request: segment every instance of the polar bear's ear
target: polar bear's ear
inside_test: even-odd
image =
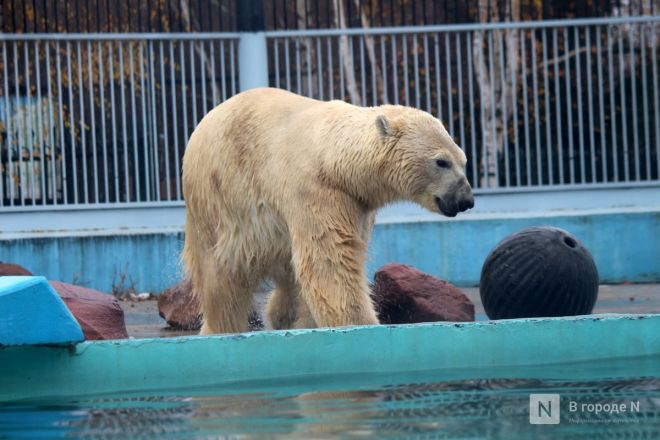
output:
[[[388,119],[384,115],[379,115],[376,119],[376,126],[381,136],[386,137],[390,137],[394,135],[394,131]]]

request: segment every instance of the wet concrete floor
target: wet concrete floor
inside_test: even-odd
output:
[[[660,284],[630,284],[626,285],[600,285],[598,300],[593,313],[660,313]],[[125,319],[129,335],[136,338],[169,337],[197,334],[193,331],[179,331],[168,328],[167,324],[158,314],[157,301],[152,300],[144,301],[121,301],[120,303],[125,313]],[[461,289],[475,305],[476,318],[478,321],[487,319],[479,295],[479,288],[463,288]],[[262,316],[269,293],[255,294],[255,303]]]

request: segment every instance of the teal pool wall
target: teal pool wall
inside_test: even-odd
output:
[[[659,376],[660,372],[660,315],[593,315],[578,317],[504,320],[479,323],[438,323],[259,332],[228,335],[84,342],[71,346],[26,346],[0,347],[0,401],[53,396],[133,392],[143,390],[185,389],[247,383],[253,393],[258,383],[268,382],[281,387],[283,383],[299,383],[308,380],[317,385],[324,378],[335,378],[345,389],[354,389],[346,385],[350,377],[359,386],[379,375],[390,376],[395,383],[406,383],[405,375],[412,372],[428,372],[434,380],[468,380],[501,378],[586,378]]]
[[[537,225],[549,225],[566,229],[583,242],[593,255],[602,283],[637,282],[660,282],[660,209],[634,212],[604,212],[581,215],[569,214],[536,215],[530,214],[513,218],[501,216],[470,218],[448,221],[413,221],[377,224],[371,240],[367,270],[370,278],[379,266],[391,262],[410,264],[460,286],[478,285],[481,267],[488,253],[501,239],[525,227]],[[34,273],[51,279],[74,283],[108,292],[120,284],[123,275],[123,287],[129,287],[133,284],[138,291],[159,292],[178,281],[181,276],[179,254],[183,244],[183,233],[153,233],[104,236],[94,236],[31,238],[0,240],[0,261],[13,262],[24,266]]]

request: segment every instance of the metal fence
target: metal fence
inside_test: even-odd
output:
[[[58,207],[181,201],[180,163],[189,134],[204,114],[223,100],[237,92],[236,34],[196,34],[188,35],[144,34],[76,35],[48,34],[32,36],[5,36],[0,48],[1,76],[0,118],[3,136],[0,175],[0,197],[3,207]]]
[[[479,192],[527,188],[553,188],[577,185],[642,185],[659,183],[660,159],[660,97],[658,79],[658,52],[660,25],[658,17],[642,17],[633,19],[576,20],[431,27],[282,32],[269,32],[271,85],[320,99],[343,99],[359,105],[399,104],[421,108],[437,116],[468,155],[468,179]]]
[[[660,101],[658,56],[660,17],[648,17],[386,28],[265,32],[268,60],[239,56],[240,33],[177,34],[0,34],[0,210],[48,209],[181,203],[180,161],[190,132],[208,110],[237,92],[239,72],[268,69],[268,84],[320,99],[343,99],[360,105],[403,104],[421,108],[439,117],[468,155],[467,176],[477,192],[660,184]]]

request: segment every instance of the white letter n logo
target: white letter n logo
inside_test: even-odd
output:
[[[530,407],[529,420],[531,424],[560,424],[560,398],[559,394],[530,394]]]

